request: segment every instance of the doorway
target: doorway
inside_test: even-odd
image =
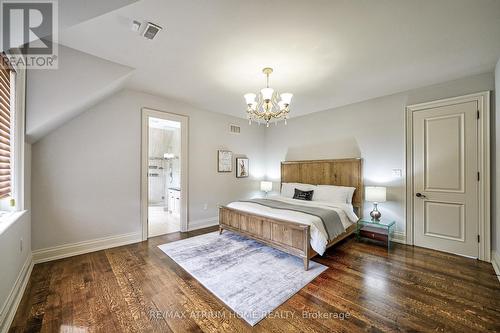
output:
[[[488,261],[490,256],[489,185],[489,92],[409,106],[407,110],[407,243],[410,244]]]
[[[144,108],[142,112],[142,142],[141,165],[141,215],[143,230],[143,240],[152,237],[187,230],[187,156],[188,118],[180,115]]]

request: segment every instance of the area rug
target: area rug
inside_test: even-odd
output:
[[[309,270],[304,272],[302,259],[272,248],[250,239],[225,230],[221,236],[216,232],[161,245],[158,247],[236,313],[237,316],[242,318],[252,326],[256,324],[325,270],[326,266],[311,261]]]

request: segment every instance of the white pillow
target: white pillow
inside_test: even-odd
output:
[[[330,185],[318,185],[313,195],[313,201],[322,201],[329,202],[346,203],[351,204],[353,195],[356,188],[354,187],[349,187]]]
[[[289,198],[293,198],[295,191],[296,188],[300,190],[305,191],[316,190],[317,186],[309,184],[297,183],[283,183],[282,185],[281,192],[281,196]]]

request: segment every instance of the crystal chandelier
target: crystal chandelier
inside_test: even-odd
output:
[[[277,121],[284,120],[285,124],[288,117],[289,107],[293,94],[291,93],[283,93],[279,94],[269,87],[269,75],[273,72],[273,68],[265,67],[262,72],[266,75],[266,88],[261,89],[260,93],[256,94],[252,93],[248,93],[244,95],[247,106],[247,116],[250,124],[254,121],[259,123],[264,120],[268,128],[271,120]]]

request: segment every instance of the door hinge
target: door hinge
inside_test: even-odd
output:
[[[480,181],[480,172],[477,172],[477,181]]]
[[[477,235],[477,240],[479,244],[480,242],[480,235]]]
[[[477,114],[477,119],[480,119],[480,112],[478,109]]]

